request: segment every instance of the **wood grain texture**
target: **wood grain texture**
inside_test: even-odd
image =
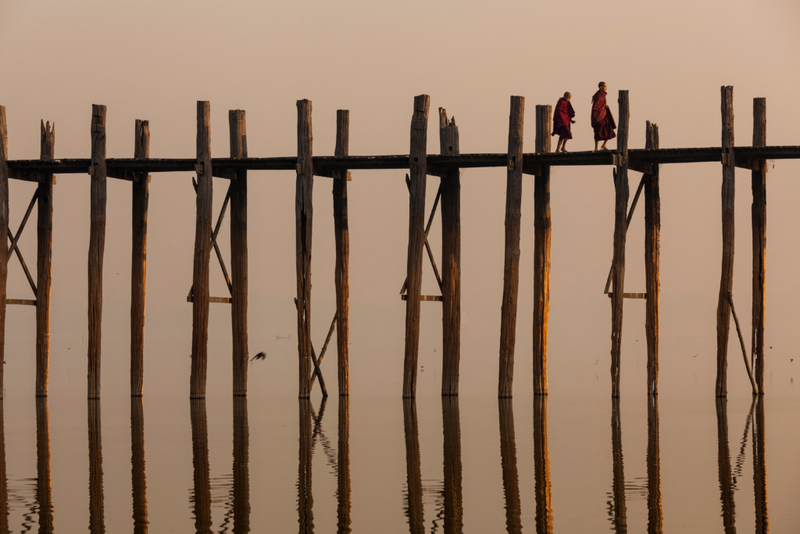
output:
[[[92,105],[91,139],[92,154],[90,171],[91,175],[90,198],[90,236],[88,262],[88,398],[99,399],[101,386],[101,357],[103,282],[103,266],[106,224],[107,184],[106,169],[106,107],[101,105]]]
[[[517,306],[519,278],[520,240],[523,156],[524,97],[512,95],[510,106],[508,147],[505,222],[504,280],[501,310],[501,324],[499,358],[499,374],[498,397],[512,397]]]
[[[53,186],[54,178],[52,174],[48,173],[42,175],[37,186],[37,269],[36,316],[36,397],[44,397],[48,395],[50,328],[50,316],[52,273],[53,202]],[[54,160],[55,126],[41,121],[40,150],[40,159],[44,161],[50,161]]]
[[[213,191],[210,143],[210,103],[206,101],[197,101],[197,134],[196,155],[197,183],[195,239],[193,269],[193,318],[192,341],[192,364],[190,382],[190,395],[192,399],[204,399],[206,394],[207,372],[209,305],[209,279],[212,226],[212,213]]]
[[[648,395],[658,395],[659,347],[660,270],[660,230],[661,226],[660,215],[660,184],[659,165],[652,165],[652,172],[644,175],[645,213],[645,251],[646,307],[647,376],[647,387]],[[647,121],[646,149],[659,149],[658,126]]]
[[[751,354],[754,364],[755,377],[758,388],[759,394],[764,395],[764,375],[765,361],[764,357],[765,307],[765,270],[767,231],[766,183],[767,167],[766,159],[755,160],[751,178],[753,199],[751,211],[752,225],[753,265],[752,282],[752,335]],[[766,147],[766,98],[755,98],[753,104],[753,147]]]
[[[403,398],[415,397],[416,388],[420,327],[420,312],[423,252],[425,240],[424,224],[427,171],[427,129],[430,100],[429,95],[421,95],[414,98],[414,109],[412,117],[410,138],[409,231],[407,262],[407,298],[406,308]]]
[[[233,396],[246,396],[248,389],[249,338],[247,317],[248,309],[249,274],[248,269],[248,179],[246,170],[238,170],[230,185],[230,218],[231,270],[232,299],[231,303],[232,335]],[[246,116],[244,110],[230,110],[229,115],[230,139],[230,158],[247,158]]]
[[[533,383],[535,395],[548,395],[547,362],[551,259],[550,261],[551,240],[550,171],[550,167],[543,165],[535,177],[534,206],[534,281],[533,312]],[[550,153],[551,147],[552,106],[536,105],[536,127],[535,148],[537,154]]]
[[[730,307],[727,295],[732,292],[733,280],[735,233],[734,229],[735,225],[734,209],[735,205],[735,175],[734,132],[733,87],[724,85],[721,89],[722,138],[722,151],[723,155],[721,201],[722,225],[722,257],[721,274],[717,313],[717,359],[716,382],[716,397],[723,397],[727,396],[727,353],[730,325]]]
[[[338,361],[337,362],[339,396],[349,396],[349,254],[350,250],[347,182],[348,172],[345,168],[334,171],[333,188],[333,210],[335,242],[335,283],[337,318],[336,328]],[[347,156],[349,152],[349,110],[337,110],[337,126],[335,156]]]
[[[441,178],[442,261],[443,343],[442,366],[442,395],[457,395],[459,391],[461,306],[461,281],[460,274],[461,252],[460,183],[460,169],[454,168],[448,170]],[[453,116],[449,121],[445,108],[439,108],[439,122],[440,154],[445,155],[460,155],[458,127]]]
[[[5,107],[0,105],[0,237],[8,235],[9,213],[9,196],[8,181],[9,175],[7,163],[8,157],[8,140],[6,114]],[[6,303],[7,291],[8,254],[0,254],[0,361],[4,361],[5,324],[7,307]],[[0,399],[3,399],[4,381],[3,383],[4,374],[2,365],[0,365]],[[3,243],[8,242],[4,238]],[[2,247],[7,248],[6,244]]]
[[[313,166],[312,162],[313,148],[311,102],[307,100],[299,100],[297,104],[297,171],[295,204],[296,240],[297,297],[298,354],[299,358],[299,388],[298,397],[302,399],[310,397],[312,360],[311,323],[311,265],[313,206]]]
[[[144,370],[145,308],[146,304],[146,266],[147,230],[150,176],[146,173],[140,173],[137,180],[132,182],[132,245],[131,268],[131,366],[130,370],[131,396],[138,397],[143,396]],[[150,134],[148,121],[136,120],[135,127],[135,159],[149,159],[149,150]]]

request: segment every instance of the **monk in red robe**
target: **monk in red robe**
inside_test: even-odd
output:
[[[608,139],[612,139],[617,136],[614,132],[616,124],[609,108],[606,103],[607,86],[605,82],[600,82],[598,85],[599,89],[592,98],[592,109],[591,124],[594,130],[595,146],[595,151],[598,151],[599,142],[604,141],[600,149],[608,150],[606,144]]]
[[[565,92],[563,97],[559,99],[554,110],[553,121],[553,127],[552,136],[558,135],[559,137],[557,148],[555,152],[566,152],[566,146],[567,140],[572,139],[571,129],[570,124],[576,122],[572,118],[576,115],[570,102],[571,96],[570,92]]]

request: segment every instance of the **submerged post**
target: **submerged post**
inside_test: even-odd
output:
[[[313,165],[312,161],[313,145],[311,115],[312,108],[310,100],[299,100],[297,104],[297,148],[296,211],[296,255],[297,277],[297,314],[299,369],[299,399],[309,398],[311,385],[311,354],[312,350],[310,321],[311,293],[311,259],[313,208],[312,204],[313,192]]]
[[[230,223],[232,299],[231,304],[232,329],[233,396],[247,396],[248,384],[248,324],[247,320],[248,300],[248,255],[247,232],[247,170],[237,170],[235,176],[231,176],[230,192],[231,218]],[[241,110],[230,110],[229,115],[230,139],[230,158],[247,158],[247,145],[245,111]]]
[[[550,188],[550,166],[542,166],[535,175],[534,214],[535,243],[534,248],[534,294],[533,347],[533,378],[535,395],[548,395],[547,364],[548,324],[549,320],[551,227]],[[536,153],[548,153],[551,149],[552,106],[536,105],[536,130],[535,147]]]
[[[404,371],[403,398],[415,397],[420,328],[420,312],[423,250],[425,237],[424,228],[424,217],[427,171],[427,127],[430,99],[429,95],[421,95],[414,98],[414,109],[411,125],[410,156],[410,173],[409,234],[407,264],[407,296]]]
[[[194,399],[205,399],[207,374],[207,352],[210,293],[209,292],[209,264],[211,247],[212,223],[212,199],[213,191],[210,140],[210,103],[206,101],[197,101],[197,154],[196,167],[197,177],[196,222],[193,273],[193,301],[192,361],[190,395]]]
[[[348,198],[347,185],[348,173],[347,169],[338,169],[334,171],[333,184],[333,209],[336,257],[335,262],[335,284],[337,311],[337,322],[338,388],[340,397],[349,395],[349,241]],[[337,133],[335,151],[335,156],[347,156],[349,152],[349,110],[337,110]]]
[[[91,132],[92,155],[90,168],[91,180],[90,199],[91,203],[89,256],[88,263],[88,395],[89,399],[100,399],[101,375],[100,371],[101,357],[102,289],[103,262],[106,224],[107,183],[106,166],[106,105],[93,105]]]
[[[501,324],[499,362],[499,378],[498,397],[503,398],[512,397],[517,304],[519,277],[521,202],[522,190],[523,156],[524,97],[512,96],[510,107],[507,171],[505,230],[504,284],[501,311]]]
[[[616,194],[615,205],[615,219],[613,261],[612,266],[613,270],[612,321],[611,376],[612,382],[612,397],[616,398],[620,396],[621,343],[624,295],[625,250],[627,227],[627,214],[629,195],[628,160],[629,99],[627,90],[619,90],[619,123],[617,149],[618,155],[618,162],[615,170],[614,181]]]
[[[644,175],[645,213],[645,263],[646,285],[646,325],[648,395],[658,395],[659,315],[660,291],[660,189],[659,164],[653,163],[650,172]],[[647,121],[646,149],[659,149],[658,126]]]
[[[721,91],[722,138],[722,172],[723,176],[721,197],[722,201],[722,238],[723,242],[721,276],[717,315],[717,354],[716,397],[727,397],[727,351],[730,323],[730,307],[727,294],[732,291],[733,282],[734,252],[734,232],[735,168],[734,139],[733,86],[722,86]]]
[[[460,338],[460,257],[461,248],[460,193],[460,168],[451,168],[441,178],[442,254],[443,345],[442,395],[457,395],[459,390]],[[445,155],[460,155],[459,134],[454,117],[448,121],[446,109],[439,108],[440,154]]]
[[[146,173],[138,173],[132,183],[132,250],[131,273],[131,376],[131,397],[139,397],[143,396],[144,362],[145,298],[146,288],[146,266],[147,228],[150,176]],[[135,127],[135,159],[148,159],[150,136],[148,121],[136,120]]]
[[[8,169],[7,162],[8,158],[8,140],[5,107],[0,105],[0,236],[6,236],[8,232],[9,212]],[[6,306],[8,261],[8,254],[0,254],[0,361],[4,361],[4,351]],[[0,365],[0,399],[2,399],[4,386],[3,377],[3,371],[4,365]],[[4,237],[0,240],[3,244],[3,250],[7,250],[8,239]]]
[[[50,326],[50,308],[52,273],[53,197],[53,183],[54,179],[52,174],[44,174],[39,179],[37,190],[38,213],[37,218],[37,271],[38,275],[36,301],[36,397],[44,397],[48,395],[49,354]],[[55,127],[41,121],[40,160],[54,160]]]
[[[767,166],[764,158],[753,162],[752,179],[752,228],[753,250],[752,346],[751,353],[754,360],[755,378],[760,396],[764,391],[764,341],[765,319],[765,267],[766,245],[766,180]],[[766,98],[754,98],[754,109],[753,146],[766,147]]]

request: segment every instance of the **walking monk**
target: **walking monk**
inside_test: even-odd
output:
[[[600,149],[608,150],[606,143],[608,139],[612,139],[617,136],[614,132],[616,124],[609,108],[606,103],[607,86],[605,82],[600,82],[598,85],[599,89],[592,98],[592,109],[591,124],[594,130],[595,146],[595,151],[598,151],[599,142],[604,141]]]
[[[570,102],[571,98],[571,93],[565,92],[563,97],[559,99],[556,105],[553,118],[553,129],[552,136],[559,135],[558,145],[555,152],[567,152],[565,147],[568,140],[572,138],[570,123],[576,123],[572,118],[576,115]]]

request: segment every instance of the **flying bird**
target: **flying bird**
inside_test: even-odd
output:
[[[257,360],[265,360],[267,355],[266,354],[266,353],[262,351],[257,354],[250,360],[251,362]]]

